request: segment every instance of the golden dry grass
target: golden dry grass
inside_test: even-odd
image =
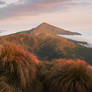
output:
[[[55,59],[50,62],[46,61],[42,62],[37,59],[37,57],[30,53],[22,49],[21,48],[21,47],[14,44],[9,44],[1,48],[0,53],[0,92],[92,92],[92,67],[89,65],[84,61],[79,59],[80,60],[73,60],[59,59]]]
[[[68,60],[60,59],[59,60],[55,60],[53,66],[51,66],[49,70],[45,76],[43,81],[45,88],[44,90],[47,92],[92,92],[92,69],[88,67],[90,66],[88,65],[83,61],[81,60],[75,60],[77,61],[72,60]]]
[[[38,84],[42,85],[41,84],[40,82],[37,78],[37,66],[39,63],[38,59],[32,54],[22,49],[17,46],[12,44],[13,45],[8,45],[2,48],[0,54],[0,75],[1,77],[4,76],[4,80],[3,78],[2,80],[4,84],[0,84],[2,85],[6,85],[7,84],[10,88],[12,90],[12,89],[11,85],[12,86],[15,88],[19,88],[23,91],[20,92],[30,92],[29,89],[33,92],[35,92],[32,90],[38,90],[38,92],[41,92],[41,88],[42,90],[41,86],[39,89]],[[2,91],[3,89],[6,90],[8,89],[6,87],[8,86],[4,86],[1,88],[1,92],[6,92],[8,91]],[[9,92],[13,92],[13,91],[9,91]],[[3,88],[4,87],[6,88]],[[33,88],[34,87],[36,88]]]

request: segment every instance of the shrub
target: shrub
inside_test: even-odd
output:
[[[21,88],[22,92],[31,92],[29,91],[34,92],[34,87],[32,86],[35,86],[35,90],[38,90],[38,92],[41,92],[39,88],[39,91],[37,87],[39,86],[36,83],[40,84],[40,82],[37,77],[37,65],[39,62],[36,57],[37,56],[35,56],[32,54],[31,54],[15,45],[10,45],[6,46],[1,49],[0,56],[0,74],[1,78],[3,76],[5,76],[5,81],[3,78],[2,80],[5,85],[7,84],[11,88],[12,85],[15,88]]]
[[[75,61],[73,60],[68,60],[60,59],[58,60],[59,59],[55,60],[53,65],[48,72],[44,79],[44,83],[43,81],[45,87],[45,91],[43,92],[92,92],[92,68],[89,67],[89,65],[87,65],[84,61],[80,60]]]
[[[7,83],[5,82],[6,78],[3,76],[4,77],[0,77],[0,92],[22,92],[21,89],[17,88],[14,88],[11,84],[11,86]]]

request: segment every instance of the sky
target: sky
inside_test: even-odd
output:
[[[0,30],[4,31],[7,30],[15,31],[18,30],[23,30],[30,29],[34,27],[35,27],[41,23],[45,22],[67,30],[92,30],[92,0],[0,0]]]

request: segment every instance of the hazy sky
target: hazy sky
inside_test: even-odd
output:
[[[18,30],[31,29],[31,28],[36,26],[43,22],[47,22],[48,23],[53,24],[59,27],[70,30],[92,30],[92,0],[0,0],[0,30]]]

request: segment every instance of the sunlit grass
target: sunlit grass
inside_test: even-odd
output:
[[[36,56],[35,56],[31,53],[22,49],[18,46],[13,44],[8,44],[0,49],[0,92],[92,92],[92,67],[89,65],[84,61],[79,59],[80,60],[76,60],[70,59],[72,60],[60,59],[55,59],[51,61],[53,62],[43,61],[39,61]]]
[[[40,82],[37,78],[37,66],[39,63],[38,59],[32,54],[22,49],[15,45],[9,45],[7,46],[2,48],[0,54],[0,75],[1,77],[4,76],[4,79],[1,79],[5,82],[2,82],[6,84],[11,88],[12,85],[15,88],[19,88],[24,92],[30,92],[29,89],[32,90],[34,90],[34,88],[31,87],[34,86],[35,86],[35,91],[36,90],[38,90],[38,92],[39,92],[39,91],[37,87],[38,87],[36,83],[40,84]],[[2,87],[1,91],[3,89]],[[5,90],[7,89],[6,87]]]
[[[58,59],[60,60],[55,60],[54,63],[53,67],[52,65],[47,74],[47,76],[46,74],[43,82],[45,87],[45,91],[48,92],[91,92],[92,90],[92,69],[88,68],[90,67],[83,61],[81,60],[73,61],[75,60],[70,60]]]

